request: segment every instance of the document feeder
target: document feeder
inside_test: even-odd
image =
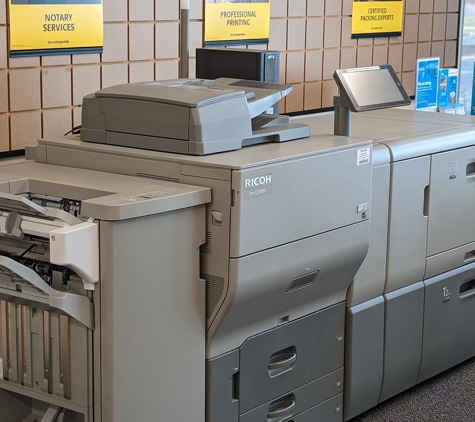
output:
[[[243,146],[269,142],[281,142],[310,136],[309,126],[291,122],[287,116],[268,115],[263,113],[292,91],[292,86],[225,78],[221,78],[213,81],[201,80],[182,80],[159,82],[144,82],[114,86],[99,91],[85,97],[83,102],[81,138],[84,141],[195,155],[202,155],[239,149]]]

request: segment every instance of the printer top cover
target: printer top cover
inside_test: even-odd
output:
[[[291,123],[289,117],[263,114],[267,110],[292,91],[292,86],[225,78],[221,78],[213,81],[185,79],[181,80],[157,82],[144,82],[120,85],[107,88],[85,97],[83,101],[81,138],[83,141],[185,154],[202,155],[239,149],[244,146],[274,141],[281,142],[310,136],[309,126],[303,124]]]

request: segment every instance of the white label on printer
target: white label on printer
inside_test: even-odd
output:
[[[0,380],[3,379],[3,360],[4,359],[0,358]]]
[[[368,164],[370,163],[371,150],[368,146],[367,148],[358,149],[357,152],[357,164],[358,166]]]
[[[272,193],[272,174],[267,174],[249,178],[244,179],[244,184],[243,189],[244,199],[248,199],[255,198],[260,196],[267,195]]]

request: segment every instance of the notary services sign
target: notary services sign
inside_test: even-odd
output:
[[[269,39],[270,23],[270,0],[205,0],[205,45],[212,45],[235,44],[268,43]]]
[[[402,34],[404,4],[403,0],[353,0],[352,25],[352,38],[357,38],[383,36],[398,36]]]
[[[9,0],[10,43],[9,48],[11,57],[83,53],[93,53],[102,52],[103,42],[103,15],[102,0]]]

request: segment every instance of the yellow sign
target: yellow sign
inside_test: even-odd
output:
[[[224,44],[228,43],[243,44],[248,41],[261,43],[268,42],[270,26],[270,5],[269,0],[249,3],[241,3],[238,1],[230,3],[206,0],[205,7],[205,43],[219,43]]]
[[[10,0],[10,57],[54,54],[73,54],[77,52],[102,52],[103,40],[103,12],[101,0]]]
[[[352,25],[352,38],[382,36],[396,36],[402,34],[403,16],[403,0],[384,0],[380,1],[374,0],[353,0]]]

